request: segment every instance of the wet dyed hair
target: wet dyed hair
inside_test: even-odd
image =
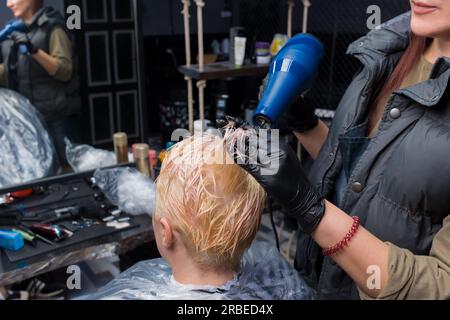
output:
[[[211,135],[199,137],[193,137],[179,143],[172,148],[164,161],[157,184],[156,206],[154,219],[165,217],[169,220],[173,228],[181,234],[184,243],[195,261],[200,267],[224,270],[238,270],[242,256],[254,239],[259,228],[265,201],[265,192],[255,179],[232,161],[226,152],[224,139]],[[230,135],[242,135],[244,131],[237,130]]]

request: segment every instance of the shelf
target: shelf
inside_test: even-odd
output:
[[[193,65],[189,67],[185,66],[179,67],[179,71],[186,76],[190,77],[197,80],[214,80],[230,78],[241,77],[252,77],[263,76],[267,75],[269,68],[268,64],[261,65],[253,64],[248,64],[241,67],[237,67],[233,64],[229,62],[218,62],[216,63],[208,64],[204,66],[204,68],[201,72],[198,65]]]

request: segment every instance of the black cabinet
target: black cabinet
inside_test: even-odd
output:
[[[143,3],[139,0],[75,0],[73,1],[66,1],[66,5],[75,4],[81,7],[83,18],[82,29],[76,32],[76,43],[80,64],[83,127],[84,141],[90,144],[99,146],[111,144],[113,133],[120,131],[126,132],[132,141],[144,141],[146,129],[144,120],[145,114],[143,88],[143,76],[140,71],[144,69],[142,55],[142,40],[140,10]]]

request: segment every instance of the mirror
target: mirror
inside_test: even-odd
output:
[[[142,0],[45,0],[42,8],[36,8],[33,18],[24,18],[29,25],[27,30],[34,46],[40,48],[47,57],[58,57],[59,67],[47,66],[29,52],[17,49],[10,35],[0,39],[1,52],[0,58],[0,141],[9,143],[2,143],[0,158],[0,190],[38,179],[73,172],[66,155],[65,136],[75,145],[84,144],[113,153],[113,135],[117,132],[127,132],[130,144],[143,141],[144,135],[142,77],[139,71],[143,69],[141,19],[137,9]],[[8,8],[4,0],[0,5],[0,29],[5,28],[14,15],[15,8]],[[37,26],[31,22],[38,16],[47,18],[60,27],[49,29]],[[68,18],[81,19],[81,29],[68,30]],[[18,6],[30,6],[39,1],[33,0],[20,0]],[[81,17],[73,16],[77,11],[68,12],[67,8],[73,5],[78,6]],[[55,151],[53,160],[50,152],[53,146]]]

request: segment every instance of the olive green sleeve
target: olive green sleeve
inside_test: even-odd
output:
[[[56,27],[52,32],[50,37],[49,50],[50,55],[58,60],[59,65],[58,69],[56,73],[53,77],[59,81],[65,82],[69,81],[72,77],[73,69],[72,45],[68,36],[64,30],[60,27]]]
[[[450,299],[450,216],[444,220],[444,226],[435,237],[433,243],[429,256],[417,256],[409,251],[390,244],[389,263],[389,281],[387,286],[378,298],[380,300],[445,300]],[[364,293],[360,292],[361,299],[371,300]]]
[[[0,86],[6,86],[6,78],[5,67],[3,63],[1,64],[0,65]]]

